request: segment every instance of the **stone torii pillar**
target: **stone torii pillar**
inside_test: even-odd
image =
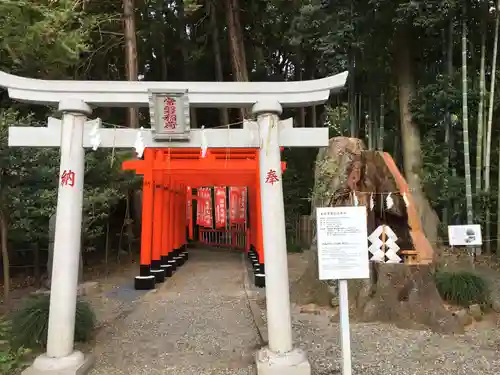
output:
[[[67,369],[76,369],[88,366],[89,364],[82,352],[73,350],[79,262],[80,258],[82,210],[74,207],[83,207],[83,197],[84,157],[83,139],[84,127],[86,116],[91,114],[91,108],[85,103],[78,100],[69,99],[60,102],[59,111],[63,114],[62,119],[60,171],[60,176],[57,200],[56,223],[50,301],[50,310],[48,326],[47,353],[36,358],[33,368],[28,369],[26,373],[49,372],[54,372]],[[53,359],[60,358],[59,362]]]
[[[320,104],[327,100],[331,92],[336,92],[344,87],[348,72],[318,80],[276,83],[272,82],[162,82],[48,81],[23,78],[0,72],[0,85],[8,90],[11,99],[40,104],[58,104],[64,120],[49,119],[48,128],[9,127],[9,146],[34,147],[61,147],[61,158],[54,256],[53,288],[51,296],[47,352],[37,358],[26,374],[76,375],[85,373],[91,364],[82,353],[74,350],[73,345],[83,193],[84,147],[92,147],[92,128],[100,122],[85,122],[86,116],[90,114],[90,106],[111,107],[150,106],[152,124],[156,122],[155,129],[100,129],[101,147],[116,148],[133,148],[139,131],[144,147],[259,148],[261,209],[263,221],[263,239],[266,264],[266,292],[269,340],[269,347],[261,350],[256,357],[258,375],[310,375],[311,369],[304,352],[293,348],[292,341],[281,172],[280,147],[322,147],[328,145],[328,128],[293,128],[293,120],[278,121],[282,106],[300,107]],[[245,121],[243,129],[223,129],[189,130],[189,105],[209,107],[253,107],[253,111],[258,117],[257,122]],[[172,126],[172,118],[185,120],[180,133],[175,136],[160,133]],[[156,100],[152,92],[160,93]],[[157,107],[162,102],[165,108]]]
[[[283,112],[279,101],[268,100],[258,102],[253,106],[252,111],[257,117],[260,139],[259,164],[259,172],[264,256],[266,263],[265,271],[266,283],[266,304],[268,335],[268,346],[260,350],[256,355],[257,371],[259,375],[285,374],[290,375],[308,375],[312,373],[305,352],[292,346],[292,334],[290,304],[286,238],[280,147],[279,136],[281,123],[278,116]],[[328,143],[328,134],[324,139]]]

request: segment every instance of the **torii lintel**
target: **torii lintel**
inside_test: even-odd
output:
[[[343,72],[339,74],[320,79],[303,81],[275,82],[163,82],[141,81],[87,81],[65,80],[46,80],[27,78],[13,75],[0,71],[0,87],[7,89],[11,99],[27,102],[47,105],[56,104],[66,99],[72,98],[84,101],[88,104],[97,107],[149,107],[149,93],[152,89],[157,92],[178,92],[183,89],[187,94],[190,105],[197,107],[223,107],[234,108],[249,107],[262,100],[278,100],[283,107],[301,107],[322,104],[328,99],[331,93],[336,93],[343,89],[347,80],[348,72]]]

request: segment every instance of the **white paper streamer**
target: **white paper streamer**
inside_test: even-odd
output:
[[[394,203],[394,201],[391,195],[393,193],[389,193],[387,197],[386,198],[386,203],[387,209],[391,209],[393,207]]]
[[[90,132],[90,140],[92,147],[93,151],[96,151],[100,145],[101,143],[101,139],[99,131],[99,125],[97,121],[93,127]]]
[[[406,206],[407,207],[409,207],[410,203],[408,198],[405,191],[404,193],[403,191],[403,199]]]
[[[142,133],[144,129],[142,126],[138,131],[134,145],[135,151],[136,152],[138,157],[141,158],[143,155],[145,148],[145,146],[143,137]]]
[[[353,202],[354,206],[358,206],[359,205],[359,201],[357,196],[356,196],[355,192],[352,192],[353,198]]]
[[[203,125],[201,128],[201,157],[204,158],[205,158],[207,153],[208,147],[207,141],[205,133],[205,128]]]
[[[373,196],[373,193],[372,192],[370,196],[370,200],[369,207],[372,212],[373,211],[375,204]]]

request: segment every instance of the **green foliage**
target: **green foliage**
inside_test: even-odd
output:
[[[24,73],[55,77],[60,77],[66,67],[77,63],[81,53],[89,49],[89,39],[91,31],[104,21],[102,16],[86,14],[81,8],[82,2],[73,0],[64,0],[60,1],[44,0],[33,1],[29,0],[2,0],[0,4],[0,23],[2,27],[0,34],[0,68],[9,72]]]
[[[326,115],[326,124],[330,129],[329,134],[330,138],[340,136],[347,136],[349,132],[349,120],[348,107],[344,103],[339,106],[335,107],[327,106],[325,107]]]
[[[59,169],[59,151],[54,149],[6,148],[8,126],[32,122],[32,117],[21,117],[18,112],[10,109],[4,110],[0,109],[0,170],[2,177],[0,181],[0,206],[9,220],[9,243],[16,248],[28,248],[37,243],[46,246],[48,239],[48,218],[55,212]],[[129,189],[137,188],[137,179],[128,174],[122,172],[120,168],[122,161],[133,156],[130,151],[111,152],[107,150],[98,150],[94,152],[87,152],[86,159],[84,202],[84,225],[83,229],[85,244],[89,249],[93,249],[104,235],[106,224],[112,214]]]
[[[11,335],[11,322],[4,320],[0,320],[0,374],[7,374],[16,369],[22,367],[24,360],[25,356],[29,353],[29,350],[22,347],[15,349],[11,347],[9,339]]]
[[[304,251],[303,247],[298,244],[293,240],[289,239],[288,241],[287,239],[287,252],[290,253],[301,253]]]
[[[14,348],[24,347],[33,348],[46,348],[49,316],[50,295],[42,295],[29,298],[22,308],[13,314],[12,319],[12,326],[10,340]],[[92,337],[96,322],[95,315],[89,303],[82,300],[78,300],[76,306],[75,333],[75,342],[88,342]]]
[[[441,296],[445,301],[458,305],[466,307],[472,304],[483,304],[488,302],[489,296],[488,285],[485,279],[480,276],[468,271],[450,271],[440,270],[435,273],[436,286]]]

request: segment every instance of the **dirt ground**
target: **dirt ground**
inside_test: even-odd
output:
[[[107,265],[103,263],[98,264],[85,268],[83,278],[84,285],[90,284],[90,288],[86,288],[86,293],[82,298],[90,302],[96,313],[98,327],[104,325],[109,321],[129,310],[132,306],[132,302],[138,298],[143,292],[138,293],[134,291],[128,294],[124,291],[128,289],[133,290],[133,278],[137,275],[138,267],[136,259],[126,259],[119,264],[113,261]],[[17,309],[22,305],[24,300],[38,291],[45,290],[43,287],[38,288],[33,285],[33,278],[21,275],[12,279],[11,284],[14,289],[10,291],[10,297],[8,303],[5,303],[3,293],[0,295],[0,316],[4,316]],[[0,290],[3,290],[3,285],[0,285]]]

